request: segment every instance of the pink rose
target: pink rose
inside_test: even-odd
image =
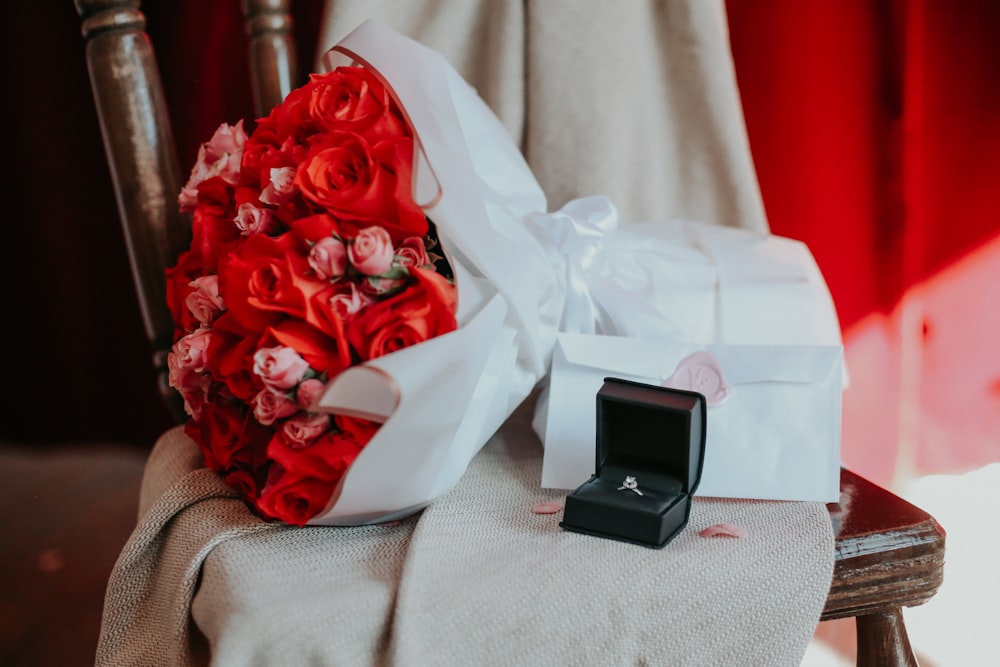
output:
[[[183,399],[185,412],[196,419],[200,418],[201,410],[207,400],[208,392],[212,379],[207,372],[207,351],[212,332],[206,328],[200,328],[194,332],[178,340],[168,355],[168,385],[176,389]]]
[[[183,400],[185,413],[197,420],[201,418],[202,409],[208,403],[209,389],[211,385],[211,378],[208,374],[200,373],[199,374],[191,373],[186,376],[185,383],[178,390]]]
[[[380,297],[396,291],[405,284],[405,280],[401,278],[391,278],[370,276],[360,284],[359,291],[369,303],[377,299],[375,297]]]
[[[250,399],[255,418],[262,424],[267,425],[273,424],[276,420],[288,417],[299,411],[296,403],[284,393],[266,387]]]
[[[325,414],[299,414],[284,422],[281,431],[281,435],[285,443],[294,449],[301,449],[310,445],[330,428],[330,417]]]
[[[380,226],[372,226],[360,230],[348,249],[348,256],[351,264],[363,274],[373,276],[387,272],[392,266],[394,254],[391,238],[386,229]]]
[[[202,326],[209,326],[225,309],[224,301],[219,291],[217,275],[205,275],[192,281],[188,284],[193,290],[185,299],[185,305]]]
[[[260,348],[254,355],[253,372],[260,377],[266,386],[275,389],[289,389],[299,383],[310,366],[294,349],[284,346]]]
[[[341,240],[333,237],[324,237],[312,246],[308,258],[309,265],[320,280],[337,280],[344,275],[347,265],[347,249]]]
[[[431,263],[423,241],[420,237],[408,237],[402,241],[400,245],[395,251],[395,260],[402,266],[410,267],[411,266],[421,267],[429,265]]]
[[[275,222],[274,213],[269,209],[258,207],[248,202],[240,203],[234,223],[244,237],[259,233],[266,233],[271,231],[275,226]]]
[[[359,289],[355,283],[349,283],[349,286],[344,290],[337,293],[330,297],[329,302],[330,310],[336,314],[342,321],[346,322],[358,312],[373,300]]]
[[[191,210],[197,203],[199,185],[210,178],[219,177],[228,184],[234,185],[238,184],[243,152],[247,137],[241,120],[234,127],[224,123],[219,126],[211,139],[200,147],[196,163],[178,198],[178,202],[182,210]]]
[[[212,334],[211,330],[207,328],[200,328],[195,331],[179,339],[174,345],[168,356],[169,379],[171,387],[183,384],[182,375],[192,373],[201,373],[207,368],[207,352]]]
[[[317,402],[323,394],[325,387],[323,382],[314,378],[301,381],[296,390],[296,400],[299,406],[305,410],[310,410]]]
[[[259,198],[262,203],[278,206],[289,201],[296,191],[296,187],[294,181],[296,170],[294,167],[281,167],[279,168],[271,168],[268,173],[270,181],[262,191]]]

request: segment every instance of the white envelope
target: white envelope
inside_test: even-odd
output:
[[[568,489],[577,487],[595,472],[595,423],[596,395],[606,377],[611,376],[658,385],[672,375],[681,359],[703,349],[714,355],[731,389],[726,402],[708,408],[705,461],[697,496],[836,502],[839,498],[840,446],[843,352],[841,345],[707,345],[665,342],[659,339],[560,333],[556,345],[549,384],[544,395],[548,407],[536,415],[535,429],[544,435],[542,487]]]

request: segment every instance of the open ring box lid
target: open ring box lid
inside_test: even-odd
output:
[[[699,393],[607,377],[596,398],[596,469],[592,477],[567,496],[561,526],[567,530],[659,548],[663,547],[686,526],[690,514],[691,500],[701,477],[706,439],[706,398]],[[626,477],[634,479],[638,493],[625,484]]]

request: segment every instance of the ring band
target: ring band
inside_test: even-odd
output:
[[[626,476],[625,480],[624,480],[622,485],[617,488],[618,491],[625,490],[630,490],[640,496],[644,496],[643,491],[639,490],[636,478],[633,476]]]

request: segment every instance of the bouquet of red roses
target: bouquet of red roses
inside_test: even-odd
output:
[[[456,329],[456,290],[427,218],[414,200],[411,184],[415,146],[411,128],[385,86],[364,67],[341,67],[325,74],[315,74],[246,135],[242,121],[233,126],[223,124],[202,148],[178,204],[193,215],[193,242],[168,275],[168,301],[177,324],[174,347],[169,357],[170,383],[182,396],[189,419],[185,432],[198,443],[207,466],[216,471],[264,516],[303,525],[326,507],[343,475],[378,429],[378,422],[344,414],[331,415],[316,408],[326,384],[348,368]]]

